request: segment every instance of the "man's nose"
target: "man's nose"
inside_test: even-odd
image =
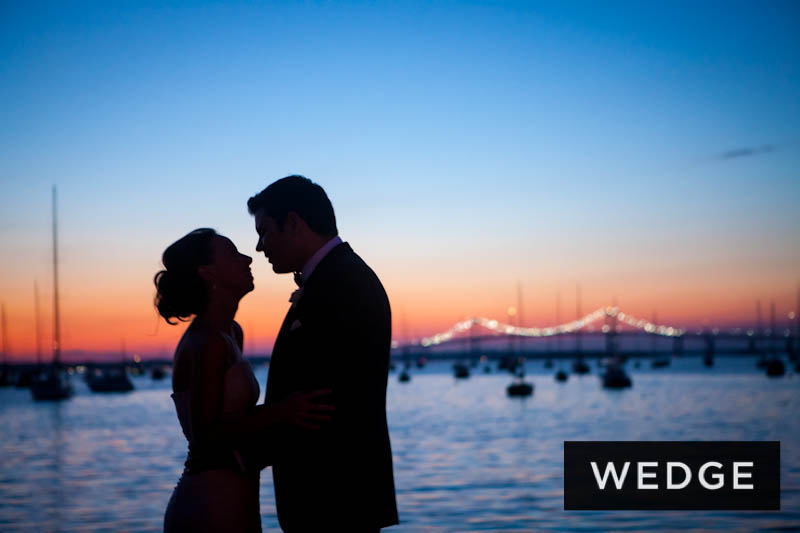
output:
[[[257,252],[259,252],[263,251],[262,240],[260,237],[257,242],[256,249]]]

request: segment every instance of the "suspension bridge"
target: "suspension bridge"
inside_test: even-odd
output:
[[[800,346],[796,317],[794,331],[788,328],[779,331],[775,326],[765,330],[759,328],[722,330],[718,328],[707,328],[691,331],[675,325],[661,324],[626,313],[616,306],[603,306],[573,321],[544,327],[523,327],[483,317],[472,317],[458,322],[447,329],[416,341],[394,342],[392,347],[407,355],[411,352],[417,355],[428,357],[444,351],[435,349],[440,346],[449,356],[478,357],[482,355],[504,356],[513,353],[534,357],[643,355],[647,353],[698,354],[712,357],[717,353],[742,354],[786,352],[793,357]],[[651,339],[649,348],[643,348],[644,339]],[[555,342],[541,342],[534,339],[550,339]],[[565,337],[569,337],[573,342],[565,342]]]

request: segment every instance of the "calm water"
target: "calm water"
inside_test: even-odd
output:
[[[754,370],[754,359],[736,360],[718,358],[715,370],[704,370],[699,359],[684,359],[661,371],[628,367],[635,384],[629,391],[603,391],[596,375],[572,377],[562,385],[539,363],[528,363],[529,378],[536,386],[534,397],[524,400],[506,398],[505,387],[512,380],[508,374],[474,374],[469,380],[457,382],[450,374],[450,363],[435,363],[414,374],[411,383],[398,383],[396,373],[389,377],[388,408],[401,525],[389,531],[616,530],[800,530],[800,375],[770,380]],[[160,531],[164,508],[182,469],[186,449],[169,396],[169,380],[158,382],[135,377],[136,391],[125,395],[92,395],[80,379],[72,379],[77,395],[67,402],[34,404],[27,390],[0,389],[0,531]],[[781,440],[781,512],[564,512],[563,507],[563,440]],[[262,473],[261,511],[264,531],[278,529],[270,473]],[[266,368],[256,370],[263,388]]]

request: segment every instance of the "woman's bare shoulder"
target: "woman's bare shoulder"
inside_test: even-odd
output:
[[[221,336],[204,328],[190,326],[184,333],[180,340],[176,349],[173,361],[173,390],[184,390],[189,389],[193,365],[200,364],[209,359],[225,358],[227,346]]]

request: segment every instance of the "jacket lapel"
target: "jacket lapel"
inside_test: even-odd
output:
[[[298,309],[306,302],[313,299],[318,291],[322,290],[323,286],[319,284],[326,270],[337,263],[338,259],[353,251],[347,242],[343,242],[335,247],[323,258],[303,285],[303,293],[301,298],[288,310],[277,336],[270,361],[270,365],[265,394],[265,403],[275,397],[282,397],[284,393],[283,388],[297,377],[284,374],[292,372],[289,367],[296,366],[302,367],[303,362],[294,360],[297,357],[302,355],[289,353],[296,344],[290,337],[292,326],[299,316]]]

